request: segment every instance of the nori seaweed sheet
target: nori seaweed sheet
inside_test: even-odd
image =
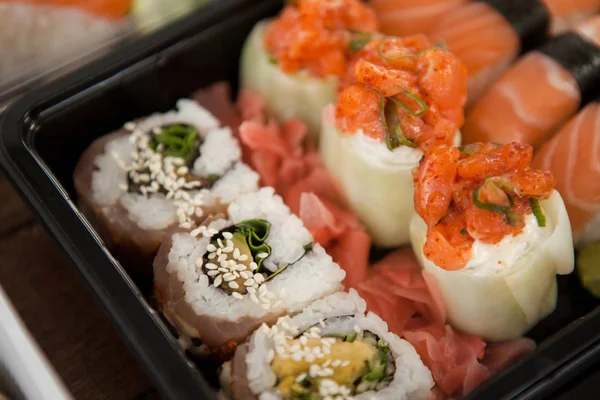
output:
[[[568,32],[557,36],[540,46],[537,50],[555,60],[571,73],[575,79],[580,89],[582,100],[580,106],[584,105],[600,96],[600,48],[593,43],[585,39],[578,34],[573,32]]]
[[[480,0],[496,9],[500,14],[504,16],[513,27],[521,41],[521,53],[524,53],[536,47],[546,40],[548,36],[551,18],[547,7],[539,0]]]

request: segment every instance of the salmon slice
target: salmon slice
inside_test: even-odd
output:
[[[508,143],[513,141],[526,143],[538,148],[543,142],[575,113],[580,103],[580,93],[576,80],[566,69],[553,59],[539,52],[530,52],[515,65],[504,73],[500,79],[494,83],[474,107],[468,116],[462,131],[464,143],[489,142]]]
[[[556,178],[556,188],[561,194],[567,208],[575,241],[584,233],[586,225],[600,212],[600,103],[594,102],[585,107],[579,114],[572,119],[547,143],[540,150],[534,158],[533,163],[536,167],[551,170]]]
[[[458,9],[468,3],[468,0],[372,0],[370,3],[379,19],[381,31],[386,34],[397,36],[406,36],[418,33],[423,33],[427,34],[433,31],[442,16],[453,10]]]
[[[588,17],[600,11],[600,0],[542,0],[548,9],[552,18],[552,26],[551,28],[553,35],[567,30],[571,28]]]
[[[443,40],[451,51],[458,56],[468,69],[468,85],[467,108],[471,107],[481,96],[490,84],[494,82],[509,66],[516,58],[520,50],[520,39],[512,26],[498,11],[489,5],[482,2],[476,2],[456,9],[443,17],[430,35],[434,41]]]

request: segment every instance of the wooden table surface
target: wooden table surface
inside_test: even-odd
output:
[[[119,399],[129,400],[154,397],[152,386],[145,374],[112,328],[107,318],[100,310],[76,275],[72,267],[45,231],[12,188],[4,176],[0,172],[0,283],[28,328],[74,397],[82,400]]]

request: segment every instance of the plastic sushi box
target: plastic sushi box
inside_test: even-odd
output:
[[[76,269],[155,384],[164,399],[215,399],[215,365],[191,362],[178,345],[176,338],[149,302],[147,282],[132,279],[104,245],[101,239],[77,208],[72,175],[76,163],[83,150],[96,138],[120,127],[129,120],[158,111],[165,111],[174,106],[176,100],[219,80],[227,80],[236,88],[240,52],[245,39],[257,21],[276,14],[282,7],[282,1],[266,0],[230,0],[215,2],[167,27],[126,45],[117,51],[59,80],[25,95],[6,112],[0,126],[0,160],[8,176],[73,263]],[[557,310],[528,334],[540,344],[535,352],[479,387],[468,396],[469,400],[550,398],[568,383],[578,380],[600,361],[600,303],[580,287],[576,274],[559,278],[559,297]]]

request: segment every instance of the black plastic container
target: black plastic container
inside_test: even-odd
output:
[[[149,304],[141,288],[112,256],[96,233],[76,208],[72,175],[75,164],[83,151],[94,139],[118,128],[131,119],[171,108],[179,98],[219,80],[227,80],[236,88],[240,50],[247,35],[258,20],[275,14],[283,6],[280,0],[230,0],[217,2],[178,22],[54,83],[26,95],[4,115],[0,128],[0,160],[8,176],[73,262],[77,270],[156,385],[164,399],[215,399],[215,393],[206,377],[214,366],[194,364],[182,353],[169,329]],[[576,274],[559,278],[559,304],[556,312],[537,326],[529,335],[540,343],[535,353],[484,384],[469,396],[469,400],[512,398],[532,399],[545,397],[573,379],[600,358],[600,302],[587,294],[580,286]],[[204,377],[198,370],[205,370]]]

